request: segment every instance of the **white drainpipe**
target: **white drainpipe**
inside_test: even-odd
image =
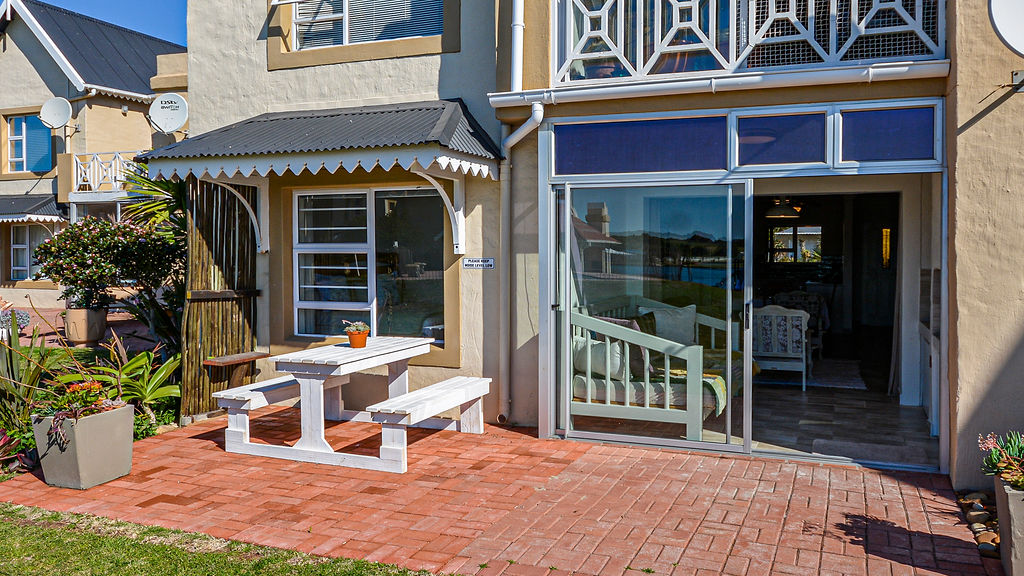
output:
[[[500,185],[501,219],[500,258],[499,283],[501,287],[501,293],[499,323],[499,348],[501,355],[499,370],[499,400],[498,423],[508,423],[511,407],[511,338],[512,320],[511,297],[511,257],[512,225],[511,176],[512,172],[511,151],[515,145],[540,125],[544,117],[544,105],[538,102],[532,104],[531,116],[516,130],[510,134],[508,126],[503,126],[502,152],[503,158],[500,165],[499,181]],[[522,0],[516,0],[521,4]]]
[[[524,41],[525,19],[525,0],[513,0],[512,9],[512,29],[511,68],[510,91],[517,92],[522,90],[523,80]]]

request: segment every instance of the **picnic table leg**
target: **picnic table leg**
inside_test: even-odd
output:
[[[390,471],[402,473],[407,472],[407,430],[405,425],[384,422],[382,425],[382,440],[380,450],[380,459],[386,461],[390,461],[394,463],[395,469]]]
[[[344,411],[344,403],[342,395],[342,386],[334,386],[325,390],[324,399],[325,419],[331,421],[341,421],[345,420],[343,413]],[[334,377],[342,379],[347,383],[351,377],[349,375]]]
[[[322,452],[333,452],[332,448],[326,441],[324,433],[324,378],[308,375],[295,375],[300,387],[300,403],[301,437],[295,445],[296,448]]]
[[[388,389],[388,398],[393,398],[405,394],[409,392],[408,373],[408,360],[402,360],[388,364],[388,378],[389,382]]]

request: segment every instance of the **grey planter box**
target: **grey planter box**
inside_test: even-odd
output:
[[[33,416],[32,423],[45,481],[52,486],[84,490],[127,475],[131,471],[132,460],[134,409],[131,404],[111,411],[91,415],[78,420],[66,419],[61,425],[68,439],[68,444],[61,446],[56,435],[50,437],[46,434],[52,423],[52,417]]]
[[[995,481],[995,494],[998,519],[1000,542],[1000,555],[1005,574],[1009,576],[1024,576],[1024,491],[1014,490],[997,477]]]

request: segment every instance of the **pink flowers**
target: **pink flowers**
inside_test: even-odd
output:
[[[995,449],[999,449],[998,438],[994,433],[989,433],[987,437],[983,437],[980,433],[978,437],[978,443],[980,450],[987,452]]]

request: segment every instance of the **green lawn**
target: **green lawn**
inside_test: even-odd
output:
[[[295,552],[222,540],[203,535],[124,523],[93,516],[50,512],[39,509],[0,503],[0,575],[140,575],[181,576],[268,575],[410,576],[423,574],[387,565],[348,559],[326,559]]]

